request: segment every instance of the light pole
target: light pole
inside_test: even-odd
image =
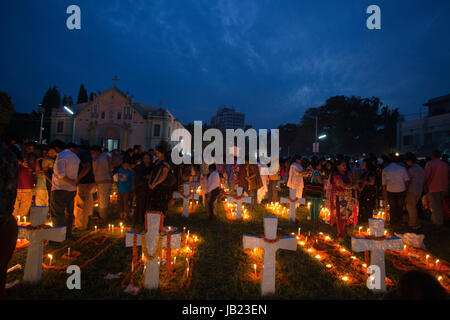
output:
[[[72,142],[75,143],[75,132],[76,118],[72,115],[74,115],[74,113],[69,107],[65,106],[64,105],[64,109],[72,116],[73,116],[73,123],[72,138]]]
[[[40,128],[39,143],[40,144],[42,144],[43,132],[43,124],[45,109],[46,108],[42,107],[42,104],[39,104],[39,108],[38,109],[41,114]]]

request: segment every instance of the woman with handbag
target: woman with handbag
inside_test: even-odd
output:
[[[310,209],[310,216],[312,221],[316,222],[319,220],[320,208],[322,203],[323,193],[324,188],[323,187],[323,182],[324,178],[321,173],[321,162],[314,162],[310,165],[312,166],[312,170],[310,183],[306,183],[305,190],[306,195],[310,200],[311,204]]]
[[[176,179],[170,164],[167,159],[167,155],[168,149],[163,145],[158,145],[156,148],[156,152],[157,160],[154,164],[151,173],[149,181],[149,187],[151,191],[150,200],[150,211],[159,211],[166,214],[171,197],[171,190],[176,183]]]

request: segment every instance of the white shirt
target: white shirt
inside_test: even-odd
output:
[[[76,191],[77,187],[69,184],[62,179],[65,177],[75,181],[77,179],[78,175],[80,160],[77,155],[68,149],[66,149],[59,153],[56,159],[53,167],[52,184],[52,191],[57,190],[72,191]]]
[[[386,190],[389,192],[393,192],[397,193],[406,191],[406,186],[405,182],[410,180],[409,174],[405,168],[395,163],[390,163],[382,172],[382,186],[386,185]]]
[[[299,163],[295,162],[291,164],[289,171],[289,178],[287,183],[287,187],[289,188],[298,190],[299,189],[303,189],[303,176],[299,174],[305,171],[304,170],[303,168]]]
[[[209,193],[215,189],[218,188],[220,188],[220,177],[218,172],[217,171],[213,171],[209,176],[207,180],[207,193]]]

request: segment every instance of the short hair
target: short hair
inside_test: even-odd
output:
[[[78,148],[78,145],[76,143],[70,142],[72,143],[68,143],[66,147],[68,148],[66,149],[74,148]]]
[[[216,168],[216,164],[210,164],[208,168],[209,169],[214,171],[218,168]]]
[[[57,148],[61,149],[62,150],[66,148],[66,144],[63,141],[59,140],[54,140],[51,144],[50,146],[56,149]]]

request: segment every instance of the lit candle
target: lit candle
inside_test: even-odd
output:
[[[301,230],[300,226],[298,229],[298,236],[300,236]]]
[[[426,265],[428,268],[428,261],[430,256],[427,254],[426,257]]]
[[[70,257],[70,246],[68,249],[68,257]]]
[[[24,223],[28,222],[27,221],[27,217],[25,215],[24,217]]]
[[[20,224],[20,221],[21,217],[19,215],[18,217],[18,221]]]
[[[361,232],[362,226],[360,226],[358,230],[359,234]]]
[[[95,231],[97,231],[97,226],[95,224]]]
[[[254,265],[254,271],[256,277],[257,275],[257,267],[255,263]]]
[[[51,254],[48,254],[48,257],[50,261],[49,264],[49,266],[51,266],[53,257]]]
[[[439,260],[438,258],[435,262],[435,268],[438,269],[438,266]]]

